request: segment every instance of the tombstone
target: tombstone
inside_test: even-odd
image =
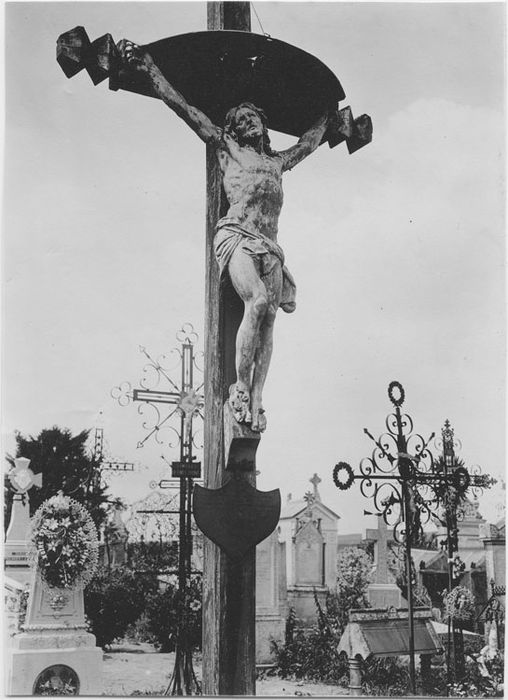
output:
[[[286,580],[285,543],[280,543],[277,529],[270,536],[257,546],[256,553],[256,664],[268,664],[274,661],[271,652],[271,642],[283,643],[284,639],[286,620],[288,612],[288,606]]]
[[[91,553],[89,560],[91,565],[66,587],[48,585],[47,568],[44,575],[35,553],[26,617],[21,632],[13,636],[7,655],[7,695],[101,695],[102,650],[96,647],[95,637],[87,631],[84,613],[83,589],[85,581],[90,577],[96,562],[96,532],[90,517],[80,505],[60,493],[42,504],[32,520],[33,532],[56,532],[54,543],[63,531],[62,519],[73,509],[79,509],[81,520],[86,523],[87,540],[81,546]],[[52,513],[58,512],[58,528],[51,528],[49,519],[44,508],[53,507]]]
[[[338,544],[338,523],[341,517],[322,502],[317,486],[322,480],[315,474],[309,480],[313,487],[312,492],[307,492],[303,499],[295,499],[289,494],[281,513],[279,524],[280,540],[286,544],[286,567],[288,598],[288,604],[295,609],[296,615],[306,627],[315,623],[317,612],[314,596],[314,588],[321,604],[324,604],[328,590],[334,590],[336,585],[336,560]]]
[[[382,516],[378,516],[378,525],[377,529],[368,529],[366,533],[366,539],[374,542],[374,558],[375,570],[373,580],[369,585],[367,589],[367,595],[370,605],[374,608],[403,607],[403,601],[402,594],[396,583],[393,576],[389,570],[388,563],[390,552],[388,540],[388,528]]]
[[[30,459],[19,457],[14,460],[15,466],[8,474],[9,481],[14,491],[10,521],[6,535],[4,560],[5,564],[5,575],[20,583],[22,587],[30,581],[30,569],[27,556],[27,533],[30,525],[29,502],[28,491],[33,487],[41,488],[42,482],[42,474],[35,475],[29,467]]]
[[[312,519],[304,520],[294,537],[294,584],[288,588],[288,604],[294,609],[297,618],[303,626],[310,627],[314,622],[317,615],[315,595],[321,605],[325,604],[328,588],[325,583],[324,558],[324,539],[318,525]]]

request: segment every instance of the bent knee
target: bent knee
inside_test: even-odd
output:
[[[274,326],[277,311],[277,307],[272,304],[268,304],[266,312],[264,318],[264,326]]]
[[[267,312],[269,307],[268,298],[265,293],[259,293],[252,299],[251,304],[253,309],[257,315],[261,316],[265,316]]]

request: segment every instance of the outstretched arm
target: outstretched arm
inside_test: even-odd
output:
[[[169,83],[148,53],[143,53],[137,45],[130,41],[123,39],[118,43],[118,48],[123,59],[130,68],[144,75],[155,92],[174,112],[188,124],[202,140],[208,143],[220,143],[222,131],[200,110],[188,104],[184,97],[174,88]]]
[[[328,125],[328,113],[326,113],[307,131],[303,134],[295,145],[284,151],[280,151],[280,155],[283,159],[283,171],[289,170],[299,163],[305,158],[317,149],[322,140]]]

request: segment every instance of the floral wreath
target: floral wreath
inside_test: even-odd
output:
[[[475,611],[475,598],[470,590],[463,586],[456,586],[451,592],[444,594],[445,617],[458,621],[465,621],[471,619]]]
[[[38,509],[31,520],[29,540],[29,554],[32,564],[39,569],[43,582],[51,587],[72,589],[79,583],[85,586],[91,579],[98,562],[98,540],[96,528],[88,512],[80,503],[60,493],[45,501]]]
[[[352,469],[350,465],[344,462],[340,462],[334,467],[333,474],[333,479],[335,486],[341,490],[345,490],[349,489],[352,484],[354,480],[354,474]],[[341,472],[346,472],[346,479],[342,480],[340,477]]]

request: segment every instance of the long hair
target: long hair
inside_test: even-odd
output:
[[[247,108],[253,110],[260,118],[263,128],[263,137],[262,144],[263,150],[267,155],[272,156],[276,155],[276,152],[272,150],[270,143],[270,139],[267,126],[267,118],[265,112],[260,108],[250,102],[243,102],[228,111],[225,117],[224,124],[224,132],[229,135],[238,142],[238,137],[235,128],[235,119],[237,111],[242,108]]]

